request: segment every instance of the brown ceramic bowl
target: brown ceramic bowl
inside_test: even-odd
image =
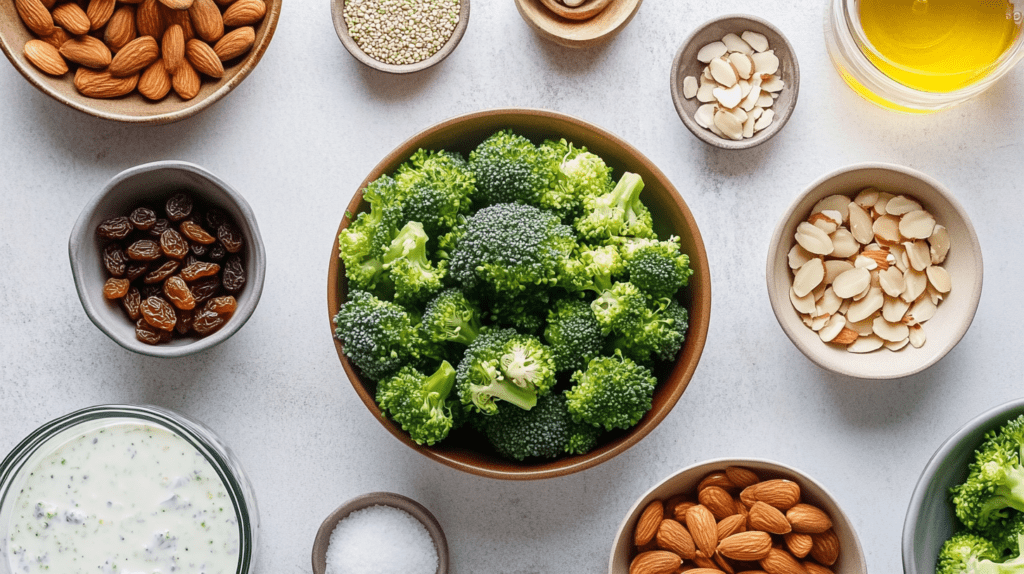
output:
[[[383,174],[392,172],[419,148],[453,150],[466,154],[495,131],[509,128],[535,141],[564,138],[602,157],[615,171],[616,177],[626,170],[640,174],[646,184],[642,197],[654,215],[656,230],[663,236],[674,234],[680,237],[682,250],[689,255],[695,273],[681,301],[690,311],[690,324],[686,342],[676,361],[655,372],[659,379],[651,411],[632,429],[609,434],[596,449],[584,455],[570,456],[550,461],[528,461],[519,463],[498,457],[487,445],[453,436],[431,447],[416,445],[398,425],[381,416],[374,399],[375,384],[363,379],[361,373],[347,358],[339,341],[334,340],[338,355],[353,387],[374,418],[382,424],[399,440],[426,456],[453,468],[482,476],[505,479],[537,479],[571,474],[607,461],[637,443],[666,417],[685,389],[696,368],[706,340],[711,306],[711,289],[709,265],[701,236],[693,216],[675,188],[665,175],[637,150],[616,136],[596,126],[556,112],[526,109],[499,109],[472,113],[442,122],[414,136],[396,148],[373,169],[359,187],[348,207],[338,231],[345,229],[356,214],[369,208],[362,198],[362,189]],[[346,288],[337,242],[333,241],[328,280],[328,319],[332,319],[345,299]]]
[[[157,103],[148,100],[135,91],[124,97],[109,99],[88,98],[80,94],[73,85],[73,71],[56,78],[40,71],[25,58],[23,51],[24,44],[35,37],[23,23],[15,9],[13,1],[0,2],[0,47],[17,70],[36,88],[60,102],[93,116],[116,121],[156,125],[174,122],[191,116],[207,108],[235,88],[254,69],[269,45],[279,18],[282,0],[265,0],[267,11],[262,21],[255,26],[255,43],[248,53],[225,63],[225,75],[218,80],[203,77],[201,89],[196,97],[186,101],[172,91]]]
[[[629,23],[640,7],[642,0],[615,0],[609,3],[594,16],[581,20],[564,17],[555,13],[547,4],[555,5],[559,0],[514,0],[521,16],[534,31],[542,37],[562,46],[570,48],[588,48],[599,45],[611,39]],[[587,7],[593,4],[602,4],[601,0],[587,0],[576,12],[588,14]]]

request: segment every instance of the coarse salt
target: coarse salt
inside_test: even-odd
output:
[[[331,535],[326,557],[326,574],[435,574],[438,567],[438,552],[431,537],[424,525],[406,511],[388,506],[376,505],[367,508],[354,511],[339,522]]]

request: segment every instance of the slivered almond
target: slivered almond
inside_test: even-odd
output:
[[[859,334],[855,331],[845,327],[829,342],[842,345],[848,345],[854,342],[859,338]]]
[[[926,269],[926,275],[930,284],[940,293],[945,294],[951,291],[951,279],[948,272],[942,267],[933,264]]]
[[[821,259],[816,258],[809,261],[799,268],[795,276],[793,283],[793,288],[794,292],[797,297],[804,297],[821,284],[825,277],[825,268]]]
[[[866,250],[861,253],[861,256],[871,259],[876,262],[878,269],[885,270],[889,268],[889,263],[887,259],[889,253],[888,250]]]
[[[938,265],[943,263],[950,248],[950,242],[947,229],[941,225],[936,225],[931,236],[929,237],[928,241],[930,248],[931,261],[933,265]]]
[[[818,255],[830,255],[834,249],[831,239],[824,231],[810,223],[803,222],[798,225],[796,233],[796,240],[798,244],[810,253]]]
[[[920,203],[904,195],[898,195],[889,200],[886,204],[885,208],[885,212],[891,215],[900,216],[913,211],[918,211],[922,209]]]

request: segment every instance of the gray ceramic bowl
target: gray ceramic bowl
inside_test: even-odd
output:
[[[182,357],[213,347],[231,336],[250,318],[261,296],[266,268],[266,255],[255,217],[249,205],[241,195],[213,174],[194,164],[178,161],[159,161],[134,167],[119,173],[85,206],[72,231],[69,242],[69,254],[77,292],[87,314],[96,326],[122,347],[135,352],[156,357]],[[189,191],[197,201],[223,210],[229,214],[243,234],[245,241],[245,256],[246,284],[236,296],[238,302],[236,310],[230,319],[221,329],[204,338],[175,338],[171,343],[154,346],[137,341],[134,326],[118,304],[103,298],[102,288],[107,276],[100,255],[107,241],[96,234],[96,227],[105,219],[127,214],[136,207],[145,203],[162,203],[173,193],[180,190]]]
[[[714,147],[732,150],[748,149],[763,143],[774,136],[786,125],[794,110],[799,92],[800,74],[797,58],[787,38],[775,26],[760,18],[748,15],[724,15],[708,21],[697,27],[683,42],[676,55],[671,68],[670,85],[673,102],[677,112],[686,127],[700,140]],[[749,138],[738,141],[720,137],[695,122],[694,114],[703,103],[694,98],[686,99],[683,94],[683,81],[687,76],[700,77],[705,65],[697,60],[697,52],[707,44],[720,40],[728,33],[740,34],[748,30],[767,36],[770,50],[774,50],[780,61],[778,74],[786,85],[773,105],[775,117],[771,125]]]
[[[438,566],[436,574],[447,574],[449,567],[449,556],[446,538],[440,524],[429,510],[414,500],[398,494],[386,492],[375,492],[361,495],[348,501],[334,511],[324,521],[317,532],[312,551],[312,566],[313,574],[326,574],[326,557],[331,535],[339,522],[352,512],[373,506],[383,505],[406,511],[423,524],[433,540],[438,554]]]
[[[633,537],[637,521],[641,513],[651,501],[658,499],[664,500],[675,495],[693,492],[704,477],[715,471],[724,471],[725,467],[738,466],[752,470],[761,480],[776,479],[787,479],[795,482],[801,487],[801,501],[816,506],[828,514],[833,524],[833,529],[839,539],[840,549],[838,560],[828,568],[836,574],[863,574],[867,572],[864,554],[858,537],[850,520],[842,510],[832,494],[819,483],[799,470],[784,464],[764,459],[730,458],[721,458],[694,464],[676,472],[661,481],[639,498],[629,510],[620,526],[613,543],[609,565],[609,574],[627,574],[635,554],[633,547]],[[692,561],[686,561],[692,567]]]
[[[975,449],[981,444],[986,433],[999,428],[1009,420],[1024,414],[1024,399],[1018,399],[991,409],[971,420],[945,440],[928,462],[913,492],[905,521],[902,538],[902,555],[905,574],[931,574],[935,572],[937,557],[943,543],[951,537],[960,526],[955,516],[953,506],[949,501],[949,489],[965,480],[968,473],[968,466],[973,460]]]

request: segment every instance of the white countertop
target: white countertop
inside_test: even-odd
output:
[[[822,29],[825,2],[768,3],[751,0],[646,0],[631,24],[616,39],[597,49],[574,51],[543,41],[521,19],[512,0],[476,0],[462,45],[441,65],[410,78],[385,75],[362,67],[344,50],[332,27],[328,1],[286,1],[274,40],[258,68],[231,95],[194,118],[156,128],[101,121],[63,106],[32,87],[10,65],[0,64],[0,191],[0,455],[45,421],[82,407],[104,403],[153,403],[205,421],[235,450],[250,474],[258,495],[262,523],[257,574],[309,573],[312,541],[319,524],[339,503],[364,492],[387,489],[419,500],[437,516],[449,538],[454,574],[501,573],[606,572],[613,534],[631,503],[657,481],[690,463],[729,455],[780,460],[805,471],[831,490],[855,523],[872,573],[901,572],[900,542],[904,515],[919,473],[940,442],[975,414],[1024,394],[1021,243],[1024,80],[1019,69],[984,95],[947,113],[917,117],[887,112],[860,99],[841,81],[825,54]],[[510,106],[548,108],[580,117],[618,134],[654,161],[678,187],[703,232],[713,276],[712,324],[700,367],[673,412],[643,442],[608,463],[569,477],[531,482],[507,482],[476,477],[443,467],[397,442],[358,401],[335,355],[325,307],[326,270],[335,231],[348,201],[367,172],[396,145],[434,122],[476,110]],[[868,382],[831,375],[806,360],[780,330],[768,304],[764,276],[767,243],[781,213],[801,189],[825,172],[856,162],[882,160],[914,167],[943,181],[965,205],[981,238],[986,272],[982,299],[972,329],[948,356],[922,374],[896,381]],[[171,361],[143,357],[121,349],[88,321],[75,293],[67,256],[67,237],[82,207],[113,175],[133,165],[161,159],[184,159],[209,168],[245,195],[257,215],[267,249],[268,271],[262,301],[248,324],[227,342],[201,355]],[[700,22],[730,12],[752,13],[773,21],[793,42],[803,72],[799,101],[791,122],[775,139],[749,152],[720,152],[697,141],[678,120],[669,94],[669,66],[681,40]]]

